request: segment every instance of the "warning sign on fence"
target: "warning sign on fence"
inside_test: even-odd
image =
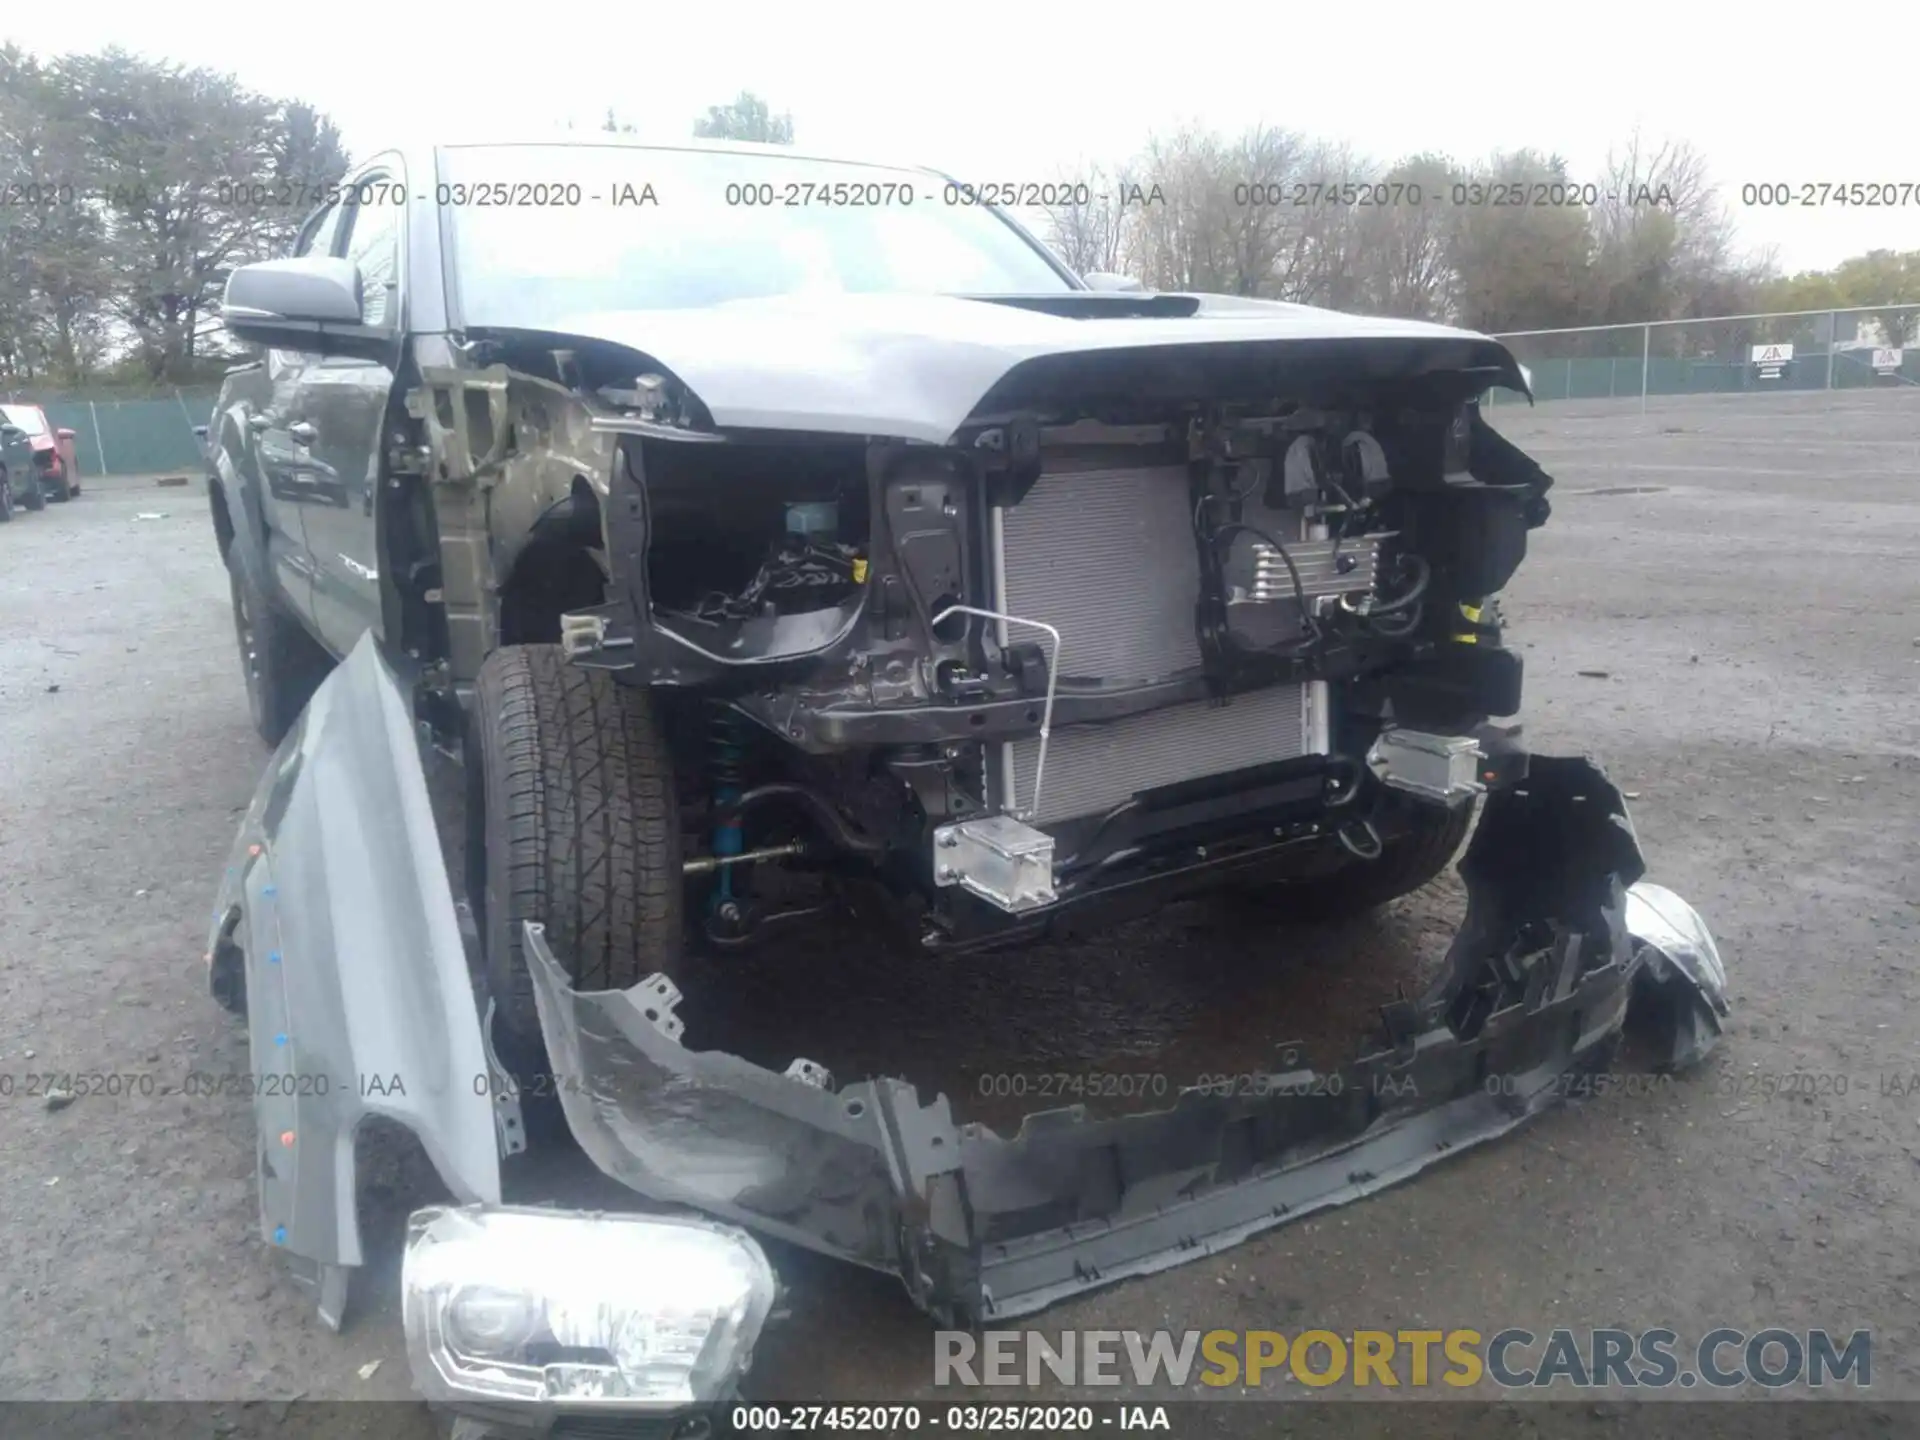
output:
[[[1899,348],[1875,348],[1872,353],[1872,368],[1879,373],[1885,373],[1900,370],[1903,360],[1903,350]]]
[[[1789,343],[1771,344],[1751,346],[1751,362],[1759,370],[1759,378],[1766,380],[1778,379],[1793,357],[1793,346]]]

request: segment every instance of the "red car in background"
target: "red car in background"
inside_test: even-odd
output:
[[[57,501],[64,501],[80,493],[80,478],[75,449],[75,431],[66,428],[54,429],[41,406],[22,403],[0,404],[0,423],[24,431],[24,442],[30,448],[34,474],[45,497]]]

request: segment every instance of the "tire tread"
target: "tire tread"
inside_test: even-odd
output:
[[[245,591],[260,659],[261,710],[257,718],[257,731],[269,745],[279,745],[332,667],[332,659],[295,618],[266,598],[235,549],[230,548],[227,557],[236,608],[241,591]]]
[[[647,692],[567,662],[556,645],[500,647],[483,662],[476,686],[475,709],[487,810],[483,843],[504,853],[486,859],[504,915],[488,919],[489,966],[504,1025],[524,1045],[539,1040],[538,1020],[522,940],[523,922],[540,922],[575,988],[588,991],[625,988],[676,963],[681,943],[680,845],[670,757]]]

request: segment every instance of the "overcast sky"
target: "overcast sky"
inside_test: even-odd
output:
[[[1706,153],[1749,248],[1773,245],[1786,269],[1823,268],[1871,247],[1920,248],[1920,193],[1903,209],[1742,206],[1742,182],[1920,182],[1920,5],[1910,0],[1788,8],[1631,3],[1460,5],[1386,3],[1108,5],[915,1],[870,5],[794,0],[785,3],[552,5],[344,0],[321,5],[34,3],[18,0],[0,22],[0,35],[41,54],[118,44],[148,55],[232,71],[255,90],[308,100],[336,118],[356,156],[412,135],[596,125],[610,105],[650,136],[685,138],[694,116],[748,88],[794,116],[800,147],[933,165],[966,179],[1046,180],[1081,158],[1123,159],[1150,133],[1194,120],[1228,133],[1263,121],[1333,139],[1382,159],[1430,148],[1463,160],[1522,144],[1562,153],[1584,179],[1638,126],[1647,139],[1686,138]]]

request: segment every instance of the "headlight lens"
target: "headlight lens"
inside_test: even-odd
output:
[[[411,1217],[402,1277],[409,1361],[426,1399],[681,1405],[718,1400],[746,1366],[778,1287],[760,1245],[742,1231],[696,1217],[587,1215],[531,1209],[470,1206],[423,1208]]]

